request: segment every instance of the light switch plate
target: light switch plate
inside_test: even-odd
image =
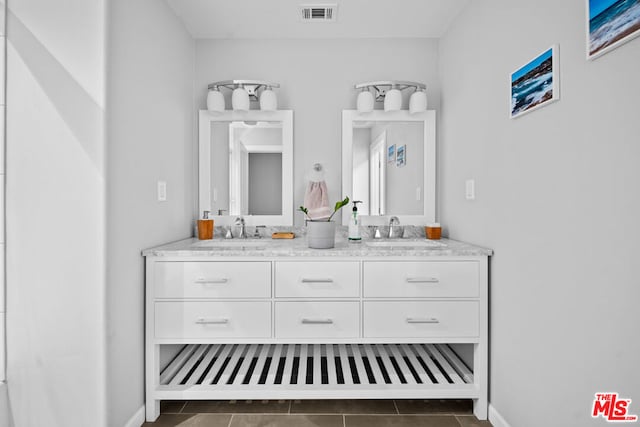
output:
[[[165,181],[158,181],[157,184],[157,200],[160,201],[166,201],[167,199],[167,185]]]
[[[465,196],[466,200],[475,200],[475,180],[473,179],[469,179],[465,181]]]

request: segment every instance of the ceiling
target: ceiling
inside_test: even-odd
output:
[[[435,38],[441,37],[461,10],[468,4],[470,0],[322,0],[318,1],[300,0],[166,0],[194,38],[232,39],[237,38],[398,38],[402,37]],[[336,22],[302,22],[299,13],[299,5],[332,4],[338,5]]]

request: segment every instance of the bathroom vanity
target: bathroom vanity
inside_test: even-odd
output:
[[[161,399],[334,399],[357,398],[473,398],[475,415],[480,419],[487,419],[488,279],[488,258],[492,251],[451,240],[432,242],[425,240],[376,241],[351,244],[339,238],[334,249],[319,250],[309,249],[303,237],[285,241],[265,239],[199,241],[190,239],[143,251],[146,260],[146,420],[156,420]],[[184,346],[168,365],[161,370],[160,348],[171,343]],[[450,345],[472,346],[472,363],[463,362]]]

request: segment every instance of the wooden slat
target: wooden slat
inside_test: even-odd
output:
[[[190,357],[185,362],[182,367],[169,383],[172,386],[181,384],[185,377],[188,373],[193,367],[198,360],[204,353],[208,347],[207,345],[199,345]]]
[[[271,349],[271,346],[267,344],[262,345],[261,353],[258,355],[258,359],[249,383],[252,386],[258,384],[259,380],[268,356]]]
[[[380,368],[377,362],[375,354],[372,347],[366,343],[364,346],[365,353],[367,356],[375,379],[377,384],[385,384],[384,377]]]
[[[444,357],[448,360],[461,376],[463,380],[467,383],[473,383],[473,374],[471,371],[449,346],[445,344],[437,344],[436,346]]]
[[[226,359],[230,354],[233,351],[234,345],[229,344],[225,344],[223,349],[217,359],[212,366],[212,367],[205,377],[202,382],[203,385],[210,385],[217,374],[220,368],[223,364]]]
[[[218,383],[220,385],[226,385],[230,378],[241,356],[246,353],[250,346],[248,345],[240,344],[231,355],[231,359],[229,363],[225,368],[222,374]],[[246,360],[242,362],[246,364]]]
[[[192,344],[185,346],[169,365],[162,372],[159,379],[159,383],[164,385],[173,378],[174,378],[184,364],[198,347],[198,345]]]
[[[327,366],[328,374],[328,383],[331,385],[338,385],[337,379],[337,375],[335,365],[333,344],[327,344],[326,347]]]
[[[414,377],[411,373],[407,365],[399,351],[397,345],[389,345],[388,347],[392,353],[395,358],[395,360],[404,376],[408,384],[418,384]]]
[[[299,366],[298,375],[298,379],[297,384],[301,385],[306,383],[307,360],[308,352],[308,344],[302,344],[300,350]]]
[[[314,345],[313,358],[313,384],[322,384],[321,365],[321,345],[319,344]]]
[[[270,385],[274,384],[277,372],[277,369],[280,362],[280,359],[283,348],[283,344],[276,344],[272,355],[272,359],[265,383],[265,385]]]
[[[402,354],[406,355],[422,382],[422,383],[426,384],[433,383],[432,381],[422,367],[414,353],[405,343],[399,346]]]
[[[215,344],[209,347],[202,361],[197,368],[192,374],[186,383],[188,385],[192,385],[196,383],[196,382],[201,376],[211,361],[215,356],[217,352],[221,349],[221,345]]]
[[[411,346],[419,357],[423,360],[434,377],[435,377],[438,384],[448,384],[447,380],[438,367],[433,362],[430,356],[423,347],[419,344],[415,344],[411,345]]]
[[[262,349],[261,345],[252,344],[249,347],[244,357],[244,360],[234,380],[234,384],[242,385],[244,379],[253,360],[253,356],[259,356],[257,353]]]
[[[292,371],[293,360],[295,355],[295,344],[289,344],[287,349],[287,353],[286,357],[284,370],[282,378],[282,384],[286,384],[286,385],[290,384],[290,380]]]
[[[369,384],[369,382],[366,370],[364,366],[364,363],[361,356],[359,346],[356,344],[350,345],[350,347],[352,350],[361,385],[362,384]]]
[[[392,364],[388,354],[385,348],[381,344],[376,344],[377,353],[380,357],[390,378],[392,384],[401,384],[400,378],[397,374]]]
[[[454,383],[455,384],[464,384],[464,380],[460,377],[456,371],[434,346],[428,343],[426,346],[427,351],[437,360]]]
[[[345,384],[350,385],[354,384],[353,379],[348,361],[348,352],[346,346],[343,344],[339,344],[338,347],[340,355],[339,357],[343,373],[344,380]]]

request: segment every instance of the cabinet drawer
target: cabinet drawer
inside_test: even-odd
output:
[[[271,263],[267,262],[157,262],[155,266],[155,298],[268,298],[271,294]]]
[[[436,302],[422,301],[393,302],[383,301],[366,301],[364,305],[364,337],[369,338],[390,338],[477,337],[479,333],[479,306],[477,302],[469,301],[440,301]]]
[[[359,336],[359,302],[336,302],[332,301],[316,302],[292,302],[275,302],[275,332],[276,338],[354,338]]]
[[[359,262],[275,262],[275,297],[359,297]]]
[[[403,262],[364,262],[364,297],[371,297],[470,297],[477,297],[479,293],[479,267],[477,262],[470,261],[458,262]]]
[[[271,334],[271,306],[270,302],[257,301],[253,302],[203,302],[198,301],[176,302],[160,301],[155,303],[155,338],[269,338]]]

